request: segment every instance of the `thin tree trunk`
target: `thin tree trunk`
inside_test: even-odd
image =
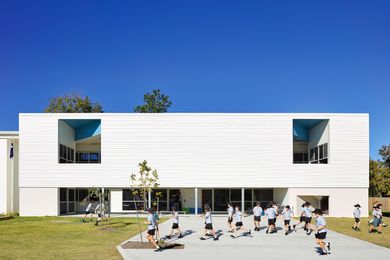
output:
[[[142,232],[140,223],[139,218],[137,206],[135,199],[134,197],[134,203],[136,211],[136,215],[139,229],[139,231],[141,242],[143,242]]]

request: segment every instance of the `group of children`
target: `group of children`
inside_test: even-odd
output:
[[[321,255],[327,255],[330,249],[330,243],[325,241],[327,233],[325,217],[323,218],[321,209],[316,209],[312,212],[311,204],[307,202],[302,205],[302,214],[299,223],[292,226],[295,231],[298,224],[304,223],[304,229],[309,236],[314,230],[315,234],[316,242],[322,250]],[[277,233],[276,222],[277,216],[279,215],[276,203],[272,202],[267,205],[267,209],[264,211],[258,202],[253,209],[254,223],[254,231],[260,231],[261,217],[263,213],[268,217],[268,224],[266,234]],[[233,206],[232,203],[228,203],[227,208],[228,220],[227,218],[228,230],[233,238],[237,238],[237,233],[245,234],[249,237],[252,237],[252,233],[250,229],[244,227],[243,220],[244,215],[241,211],[239,206]],[[156,252],[162,251],[162,249],[157,242],[158,228],[157,220],[158,216],[152,209],[147,209],[148,217],[145,223],[148,225],[147,238],[156,248]],[[209,205],[204,206],[205,213],[204,232],[200,239],[205,241],[208,237],[212,237],[214,241],[220,240],[213,226],[213,222],[211,213],[211,209]],[[285,235],[287,235],[292,232],[291,225],[291,221],[294,216],[290,206],[286,205],[280,215],[284,221]],[[182,235],[179,225],[179,215],[174,207],[172,210],[172,224],[171,233],[165,237],[170,239],[176,230],[179,234],[180,239]],[[316,225],[311,225],[312,215],[314,215],[316,221]],[[233,226],[233,221],[235,222]]]
[[[84,218],[83,216],[82,221],[83,223],[89,214],[90,222],[92,222],[94,213],[98,215],[97,216],[95,224],[96,226],[101,222],[105,211],[105,207],[104,204],[101,204],[94,200],[91,200],[88,204],[86,208]]]

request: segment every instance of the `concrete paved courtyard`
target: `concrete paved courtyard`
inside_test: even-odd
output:
[[[307,236],[301,228],[285,237],[284,230],[279,230],[278,233],[270,234],[265,233],[266,217],[263,222],[261,232],[253,232],[253,238],[241,236],[235,239],[229,237],[231,233],[227,233],[226,216],[221,216],[213,215],[214,228],[222,234],[219,241],[214,241],[210,239],[202,242],[199,238],[203,231],[204,218],[193,216],[180,217],[180,226],[182,230],[186,235],[180,239],[175,236],[166,241],[185,244],[185,249],[168,249],[161,252],[155,252],[149,249],[123,249],[118,245],[118,249],[124,259],[132,259],[143,260],[152,259],[156,260],[163,259],[168,259],[173,260],[180,259],[184,260],[219,259],[257,259],[261,258],[290,260],[297,259],[312,259],[316,258],[337,259],[374,259],[378,260],[385,259],[390,259],[390,249],[382,247],[332,231],[328,231],[327,241],[331,242],[331,254],[327,256],[319,256],[316,249],[314,234]],[[159,225],[161,237],[169,234],[172,223],[169,220]],[[249,216],[244,219],[244,225],[249,226],[253,230],[252,216]],[[135,241],[140,241],[139,235],[129,239]],[[277,226],[282,228],[282,223],[278,220]],[[146,233],[143,233],[144,239]]]

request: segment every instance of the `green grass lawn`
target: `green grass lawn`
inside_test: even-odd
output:
[[[27,259],[25,258],[45,259],[121,259],[116,247],[121,242],[132,237],[138,233],[138,226],[136,218],[111,218],[111,230],[102,230],[100,226],[96,227],[93,222],[82,223],[79,218],[69,217],[16,217],[15,219],[0,221],[0,259]],[[146,229],[143,218],[141,218],[142,230]]]
[[[385,223],[389,225],[389,226],[382,228],[382,234],[373,233],[369,234],[368,231],[368,220],[371,218],[361,218],[361,226],[360,224],[361,232],[355,231],[351,228],[353,226],[354,220],[353,218],[334,218],[330,217],[326,219],[328,229],[351,236],[360,239],[379,245],[385,247],[390,248],[390,221],[390,217],[384,217],[383,219]]]

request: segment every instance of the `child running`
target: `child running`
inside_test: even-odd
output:
[[[251,237],[252,237],[251,231],[250,229],[246,229],[244,228],[242,220],[243,216],[242,212],[240,211],[240,207],[238,206],[236,206],[234,215],[235,217],[236,222],[235,225],[234,234],[231,235],[232,238],[237,238],[236,234],[239,229],[242,232],[240,233],[247,232],[248,232],[248,236]]]
[[[177,212],[175,207],[172,207],[172,222],[173,222],[171,231],[170,235],[169,235],[166,236],[169,240],[176,229],[179,233],[179,238],[182,238],[182,235],[179,226],[179,216],[178,212]]]
[[[233,225],[232,225],[234,210],[232,205],[230,202],[226,205],[228,205],[228,210],[227,208],[228,216],[228,221],[227,219],[228,224],[228,228],[229,228],[228,232],[233,232]]]
[[[85,209],[85,214],[82,220],[82,222],[85,222],[85,218],[90,214],[90,222],[92,222],[93,212],[93,201],[90,201],[87,206],[86,211]]]
[[[156,229],[155,240],[158,241],[159,241],[160,237],[159,230],[158,222],[160,219],[159,215],[157,211],[157,207],[154,207],[153,210],[153,214],[156,221]]]
[[[213,237],[214,237],[214,241],[219,240],[218,235],[217,237],[216,233],[213,228],[212,221],[211,212],[211,208],[208,206],[206,206],[205,209],[206,212],[205,217],[205,223],[204,234],[201,238],[200,236],[200,240],[206,240],[206,237],[209,230],[211,232]]]
[[[310,208],[311,204],[310,202],[305,202],[305,207],[303,208],[305,217],[305,224],[304,229],[307,233],[309,231],[308,227],[311,222],[312,218],[312,213]]]
[[[358,204],[354,205],[355,209],[354,208],[353,214],[355,219],[354,226],[351,228],[354,229],[356,231],[360,231],[360,217],[361,213],[360,208],[361,206]]]
[[[268,226],[266,231],[267,235],[269,233],[275,233],[276,231],[275,221],[276,215],[275,209],[272,207],[272,203],[269,203],[265,212],[266,217],[267,215],[268,221]]]
[[[255,207],[253,208],[254,220],[254,224],[255,226],[254,230],[256,231],[260,231],[260,228],[261,216],[263,212],[263,209],[261,207],[259,202],[257,202]]]
[[[152,244],[157,248],[153,251],[158,252],[162,251],[162,248],[158,245],[154,239],[154,237],[156,230],[156,220],[153,213],[153,210],[149,208],[150,209],[147,209],[148,216],[146,221],[145,222],[148,226],[147,237],[148,241],[152,243]]]
[[[290,222],[292,217],[293,217],[293,212],[291,210],[289,205],[287,205],[282,212],[283,219],[284,221],[285,231],[285,235],[288,235],[291,230]]]
[[[97,218],[95,223],[96,227],[99,223],[100,221],[103,225],[103,219],[105,212],[105,208],[104,204],[100,204],[100,203],[96,206],[95,211],[95,215],[96,213],[98,217]]]
[[[304,210],[305,204],[302,204],[301,207],[301,212],[300,219],[298,224],[293,225],[293,228],[296,232],[296,226],[300,225],[300,224],[305,222],[305,214]]]
[[[326,239],[327,231],[326,226],[326,222],[322,215],[322,210],[317,208],[313,211],[316,221],[316,225],[311,225],[309,222],[308,227],[309,231],[310,230],[309,234],[313,231],[317,232],[315,233],[316,243],[320,246],[321,250],[322,250],[321,255],[327,255],[330,250],[330,244],[331,243],[323,241]]]
[[[382,233],[382,222],[381,224],[382,213],[379,207],[380,206],[374,206],[374,209],[372,213],[373,219],[372,223],[370,224],[369,233],[372,233],[374,228],[374,227],[378,227],[378,229],[377,233],[380,234]]]

